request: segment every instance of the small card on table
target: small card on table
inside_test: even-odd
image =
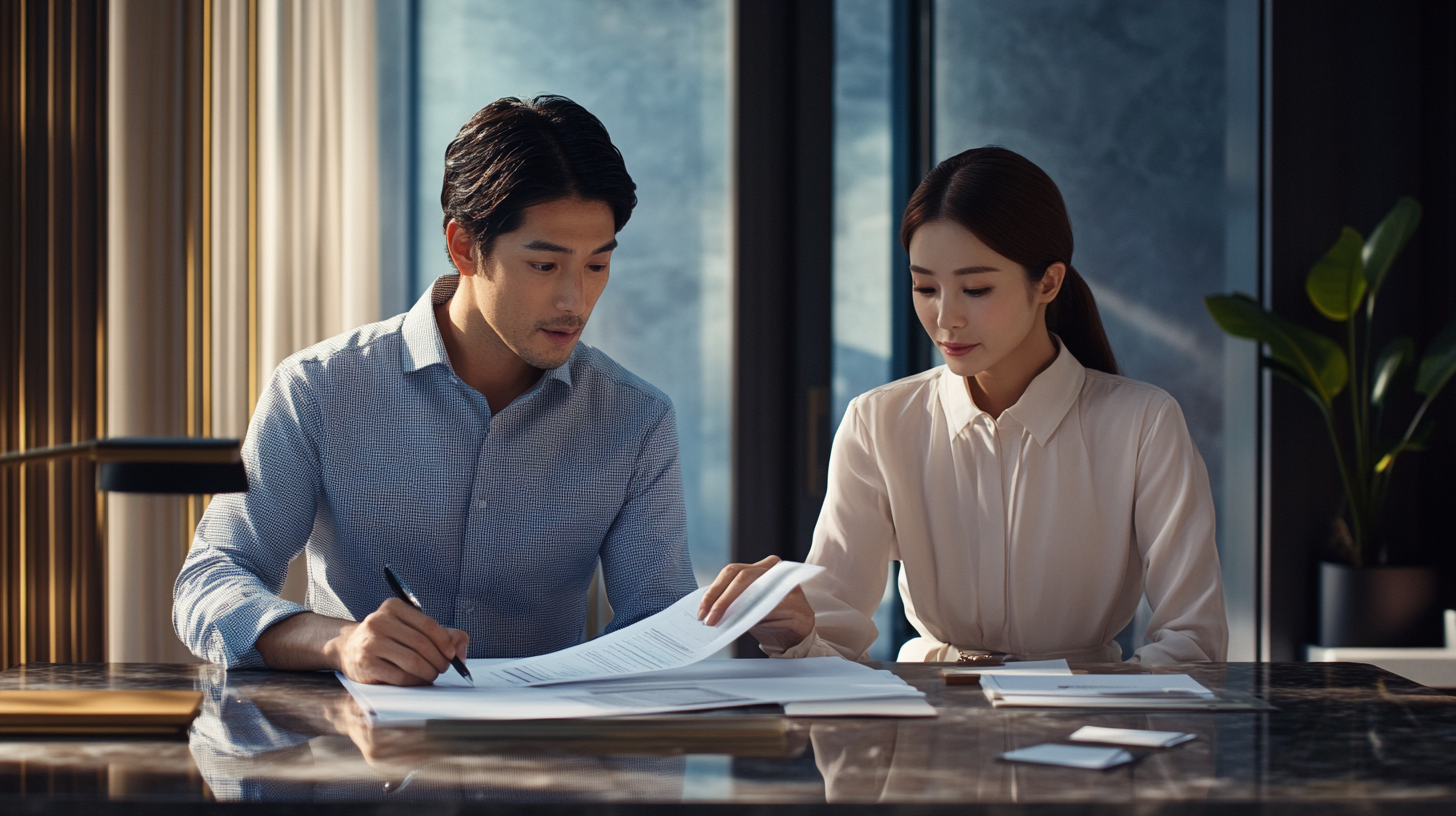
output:
[[[1030,763],[1099,770],[1105,769],[1132,762],[1134,758],[1128,751],[1119,748],[1063,745],[1048,743],[1003,753],[1000,758],[1007,761]]]

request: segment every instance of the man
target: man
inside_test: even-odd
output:
[[[636,202],[635,186],[601,122],[570,99],[546,96],[528,101],[501,99],[478,112],[448,147],[442,201],[448,254],[459,274],[442,276],[408,313],[325,341],[290,357],[277,368],[255,411],[243,450],[251,490],[217,497],[205,513],[174,590],[174,625],[179,636],[199,657],[231,667],[342,671],[357,682],[430,684],[453,657],[528,656],[577,644],[584,630],[587,589],[600,559],[617,629],[660,610],[695,588],[685,544],[685,515],[673,411],[667,396],[578,340],[608,279],[611,254]],[[306,550],[310,577],[306,607],[277,599],[290,559]],[[424,613],[391,596],[383,567],[389,564],[417,595]]]

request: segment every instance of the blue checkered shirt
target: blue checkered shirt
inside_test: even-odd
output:
[[[438,622],[470,634],[470,657],[530,656],[571,646],[583,638],[589,585],[600,560],[615,630],[661,610],[696,587],[686,546],[685,515],[674,414],[668,397],[597,350],[579,343],[566,365],[545,372],[534,387],[493,417],[485,397],[461,381],[450,365],[432,309],[452,296],[459,278],[442,276],[408,313],[354,330],[294,354],[278,366],[258,403],[242,450],[251,489],[214,497],[202,519],[174,589],[174,626],[179,637],[201,658],[229,667],[264,667],[254,642],[267,627],[302,610],[359,621],[392,596],[382,570],[389,563]],[[290,560],[306,551],[309,576],[306,607],[278,598]]]

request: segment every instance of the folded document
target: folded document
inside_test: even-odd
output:
[[[1187,675],[1161,674],[1113,674],[1109,675],[988,675],[981,678],[981,689],[994,706],[1074,707],[1079,708],[1196,708],[1217,702],[1213,693]]]
[[[795,587],[821,571],[824,567],[784,561],[776,564],[745,589],[718,623],[710,627],[697,619],[697,610],[707,588],[696,590],[660,612],[624,628],[570,648],[492,666],[483,682],[495,685],[532,686],[627,676],[686,666],[714,655],[762,620]]]

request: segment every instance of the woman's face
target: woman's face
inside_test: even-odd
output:
[[[975,377],[1004,363],[1015,366],[1036,331],[1046,336],[1044,312],[1058,290],[1065,266],[1055,263],[1039,283],[1029,283],[1024,267],[994,252],[970,231],[952,221],[936,220],[919,227],[912,236],[909,249],[916,312],[924,328],[941,351],[951,372],[962,377]]]

